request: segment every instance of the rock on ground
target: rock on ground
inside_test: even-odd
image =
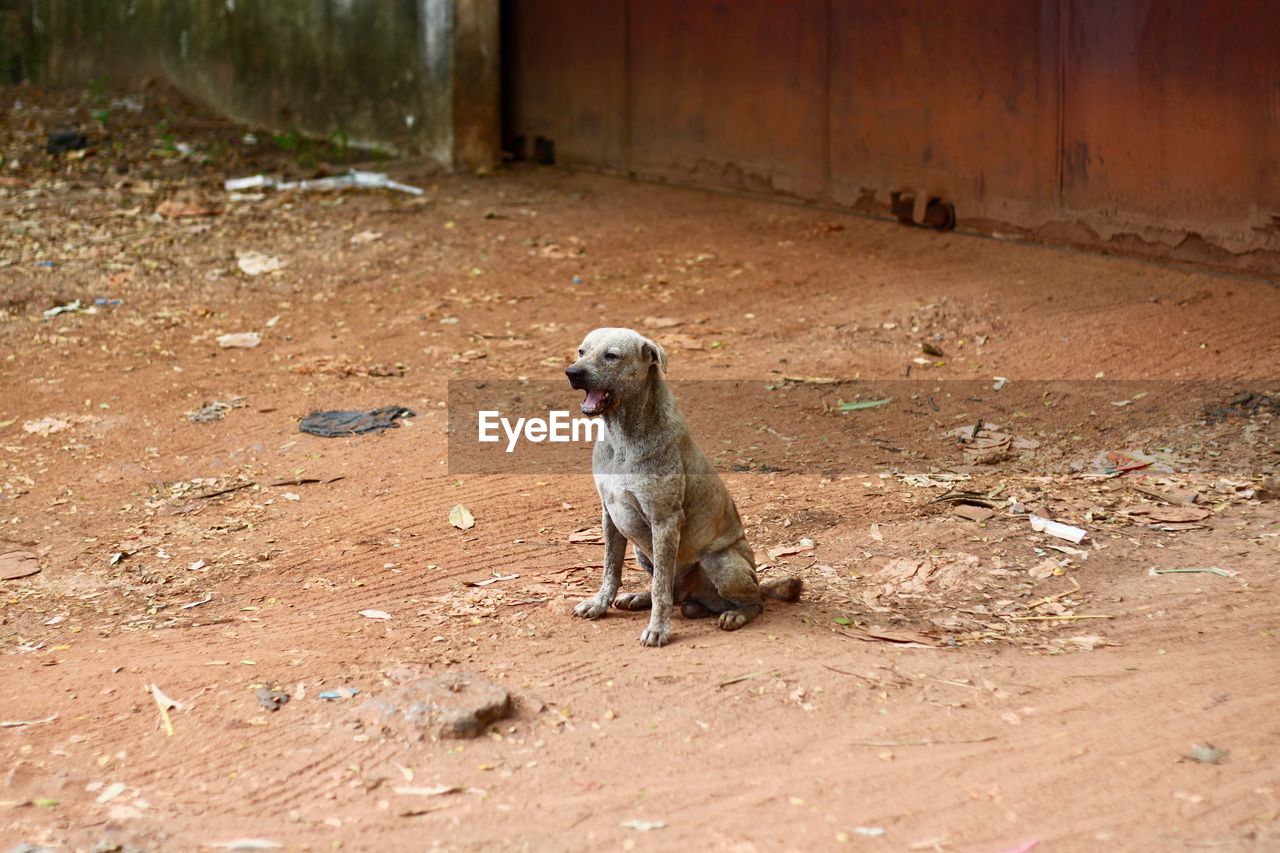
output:
[[[471,738],[479,736],[492,723],[510,716],[513,710],[513,702],[507,690],[487,680],[470,673],[450,673],[437,677],[411,677],[391,694],[372,698],[364,703],[357,713],[360,724],[382,728],[383,732],[397,732],[416,739]]]

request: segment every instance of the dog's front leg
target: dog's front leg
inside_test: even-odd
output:
[[[580,602],[575,608],[574,612],[577,616],[589,619],[597,619],[605,615],[618,592],[620,584],[622,567],[627,541],[614,524],[605,508],[602,512],[602,526],[606,548],[601,588],[595,595]]]
[[[652,560],[653,566],[651,592],[651,610],[649,624],[640,637],[640,642],[647,646],[662,646],[668,643],[670,638],[674,583],[679,545],[679,522],[675,515],[652,527]]]

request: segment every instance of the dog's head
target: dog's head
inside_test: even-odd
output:
[[[646,384],[665,372],[667,363],[666,354],[659,344],[632,330],[617,328],[601,328],[590,332],[584,339],[577,352],[578,359],[565,371],[572,387],[587,392],[581,407],[583,413],[592,417],[604,414],[623,400],[644,388]]]

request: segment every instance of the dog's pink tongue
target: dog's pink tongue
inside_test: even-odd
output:
[[[589,390],[582,405],[584,412],[593,413],[597,413],[603,408],[606,397],[606,392],[601,390]]]

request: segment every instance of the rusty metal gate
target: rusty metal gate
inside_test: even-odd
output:
[[[504,144],[523,156],[699,185],[777,194],[885,213],[893,192],[950,200],[964,226],[1274,272],[1280,271],[1280,7],[1274,0],[1125,0],[992,0],[946,4],[922,0],[507,0],[504,4]]]

